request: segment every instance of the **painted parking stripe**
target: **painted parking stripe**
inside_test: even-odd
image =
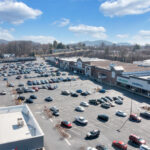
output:
[[[70,146],[71,146],[71,144],[68,140],[68,139],[65,138],[66,143]]]

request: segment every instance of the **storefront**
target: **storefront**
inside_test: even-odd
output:
[[[126,90],[131,90],[133,92],[147,96],[149,96],[150,94],[150,84],[148,80],[139,78],[137,77],[132,76],[128,77],[118,76],[117,79],[117,86],[119,86],[128,89]]]

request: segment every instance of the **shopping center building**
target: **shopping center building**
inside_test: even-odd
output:
[[[112,86],[115,86],[129,90],[138,94],[140,94],[144,96],[150,97],[150,66],[142,66],[138,64],[127,63],[102,59],[92,58],[86,58],[82,57],[78,58],[77,57],[63,58],[58,58],[60,57],[54,58],[49,58],[49,57],[45,60],[60,68],[69,71],[71,71],[78,74],[87,76],[88,77],[93,80],[96,80],[97,82],[104,83],[108,84]]]

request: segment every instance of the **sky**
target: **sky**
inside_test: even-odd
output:
[[[90,40],[90,41],[99,40],[105,40],[117,43],[123,43],[127,42],[135,44],[150,44],[150,0],[0,0],[0,39],[10,40],[31,40],[36,42],[45,43],[50,43],[56,40],[65,44],[78,42]]]

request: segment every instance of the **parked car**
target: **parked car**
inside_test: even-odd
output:
[[[121,150],[127,150],[127,144],[123,143],[125,142],[119,141],[117,143],[116,139],[114,142],[113,140],[112,146],[113,146]]]
[[[33,99],[29,98],[27,100],[26,98],[26,103],[33,103]]]
[[[80,112],[84,112],[85,109],[81,106],[77,106],[75,109],[75,110]]]
[[[99,150],[108,150],[108,149],[105,145],[99,144],[97,146],[96,144],[96,149]]]
[[[17,86],[22,87],[25,85],[22,83],[21,83]]]
[[[150,119],[150,112],[146,111],[145,112],[141,112],[140,115],[142,117],[148,119]]]
[[[32,87],[32,89],[34,89],[37,93],[39,90],[39,88],[37,87]]]
[[[75,120],[76,122],[81,124],[82,125],[87,125],[88,123],[88,119],[87,121],[84,117],[78,116],[80,117],[76,117]]]
[[[87,149],[85,150],[98,150],[96,148],[92,147],[87,147]]]
[[[101,106],[102,107],[107,109],[111,107],[112,106],[108,103],[102,103]]]
[[[66,121],[62,121],[61,124],[63,126],[68,127],[66,128],[71,128],[72,126],[71,122],[64,120]]]
[[[86,102],[82,102],[81,101],[80,106],[88,107],[90,105]]]
[[[104,89],[100,89],[99,92],[101,93],[105,93],[107,91]]]
[[[9,82],[8,87],[14,87],[14,84],[10,83]]]
[[[140,146],[140,145],[145,144],[146,144],[146,141],[140,137],[137,136],[133,134],[132,133],[129,137],[129,141]]]
[[[125,112],[118,110],[116,113],[117,116],[126,117],[127,115]]]
[[[46,97],[44,100],[48,102],[50,102],[54,100],[49,96],[50,97]]]
[[[95,99],[91,99],[90,101],[89,99],[89,104],[94,105],[99,105],[99,102]]]
[[[121,105],[123,104],[123,101],[118,99],[119,100],[115,100],[115,103]]]
[[[82,96],[86,96],[91,94],[87,91],[83,91],[81,94]]]
[[[107,115],[103,114],[99,114],[97,118],[100,120],[104,121],[108,121],[109,119],[109,117]]]
[[[89,132],[88,132],[86,136],[87,139],[91,139],[98,138],[100,134],[100,130],[93,130]]]
[[[73,97],[78,97],[78,94],[74,92],[72,92],[71,95]]]
[[[70,95],[70,92],[67,90],[63,91],[60,93],[63,95]]]
[[[4,89],[0,94],[1,95],[6,95],[7,93]]]
[[[150,150],[150,147],[144,144],[143,143],[140,147],[140,150]]]
[[[100,98],[101,99],[97,99],[97,103],[98,101],[101,105],[101,103],[105,103],[105,101],[104,100]]]
[[[37,99],[37,96],[34,95],[30,95],[30,98],[33,99]]]
[[[132,114],[134,113],[130,114],[129,120],[130,119],[132,121],[141,122],[142,118],[141,120],[141,116],[140,118],[137,114]]]
[[[55,106],[51,107],[50,110],[51,110],[53,115],[55,116],[59,116],[59,109]]]
[[[16,79],[21,79],[21,76],[17,76]]]
[[[54,106],[49,109],[52,111],[58,111],[59,113],[59,109],[55,106]]]
[[[124,98],[120,96],[117,97],[121,100],[124,100]]]
[[[25,97],[24,96],[20,96],[16,99],[19,100],[23,100],[21,101],[25,100]]]
[[[78,93],[82,93],[82,91],[83,90],[79,89],[75,91]]]
[[[113,99],[111,97],[107,96],[104,97],[111,101],[113,101]]]

